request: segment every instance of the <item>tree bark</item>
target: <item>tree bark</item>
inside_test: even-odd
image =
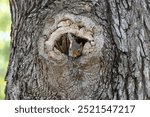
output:
[[[8,69],[6,76],[7,85],[6,86],[5,99],[51,99],[81,99],[98,100],[102,99],[115,100],[119,100],[150,99],[150,0],[72,0],[23,0],[11,0],[10,3],[12,22],[11,33],[11,52]],[[69,28],[65,30],[62,30],[62,34],[72,30],[71,34],[76,32],[78,37],[87,39],[84,45],[81,57],[73,58],[58,51],[58,58],[50,47],[53,47],[55,41],[53,37],[60,38],[59,27],[55,26],[60,21],[65,20],[66,26],[68,21],[72,21],[71,24],[76,24],[77,28],[81,27],[81,25],[87,29],[83,34],[81,30]],[[93,46],[93,50],[91,50],[92,46],[89,47],[88,53],[84,54],[87,43],[92,43],[93,40],[97,44]],[[87,30],[92,27],[93,38],[91,37]],[[79,24],[80,19],[82,24]]]

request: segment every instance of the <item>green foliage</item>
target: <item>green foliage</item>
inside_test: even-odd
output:
[[[9,47],[10,39],[9,35],[10,31],[10,22],[11,24],[10,17],[9,4],[9,0],[0,0],[0,99],[4,99],[4,91],[6,83],[4,79],[6,74],[8,63],[9,57],[10,45]]]
[[[5,32],[10,30],[10,14],[9,5],[9,1],[7,0],[0,0],[0,31],[5,31]]]

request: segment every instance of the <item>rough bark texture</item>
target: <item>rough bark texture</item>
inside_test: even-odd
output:
[[[97,99],[150,99],[150,0],[23,0],[11,0],[10,3],[12,17],[11,46],[11,52],[8,70],[6,77],[7,84],[6,89],[6,99]],[[56,15],[65,13],[72,14],[75,16],[82,16],[88,18],[98,26],[100,26],[100,34],[102,38],[95,39],[96,44],[95,49],[97,50],[88,54],[84,54],[77,58],[73,59],[67,55],[59,55],[64,57],[64,61],[57,61],[50,57],[49,56],[49,49],[46,56],[39,48],[45,48],[45,41],[50,40],[48,34],[44,34],[47,28],[45,28],[48,24],[50,27],[51,18],[55,18]],[[41,43],[40,39],[43,40],[43,46]],[[104,42],[101,47],[101,42]]]

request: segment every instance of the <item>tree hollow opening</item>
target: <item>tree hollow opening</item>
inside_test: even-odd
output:
[[[55,40],[54,47],[62,53],[68,56],[69,56],[69,52],[72,50],[75,51],[79,51],[77,50],[81,49],[81,51],[84,46],[87,41],[88,43],[88,39],[82,38],[75,35],[71,33],[70,33],[72,37],[72,39],[69,39],[68,34],[69,33],[66,33],[62,35],[59,39]],[[81,52],[82,54],[82,51]]]

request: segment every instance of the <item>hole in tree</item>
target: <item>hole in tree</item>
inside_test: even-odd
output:
[[[54,47],[62,53],[66,54],[64,55],[69,55],[70,42],[68,38],[67,33],[63,34],[60,38],[61,39],[56,40],[54,46]],[[82,45],[82,48],[84,46],[87,41],[88,43],[88,40],[87,39],[76,36],[75,35],[71,33],[71,35],[77,44]]]

